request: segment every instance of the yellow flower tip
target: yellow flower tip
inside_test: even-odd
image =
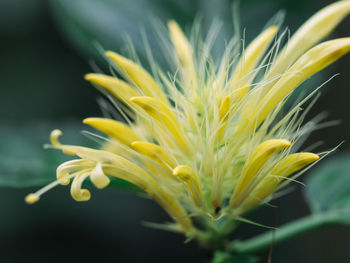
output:
[[[135,141],[140,139],[138,135],[127,125],[121,122],[115,120],[104,118],[97,118],[91,117],[83,120],[83,123],[95,128],[96,129],[106,134],[112,138],[128,146],[130,146],[131,142]]]
[[[94,73],[90,73],[85,75],[85,79],[90,82],[102,88],[115,97],[123,102],[127,101],[130,97],[139,95],[138,91],[132,86],[130,85],[126,82],[114,76],[112,76],[101,74]]]
[[[39,202],[40,197],[39,195],[32,193],[28,194],[25,198],[25,202],[28,204],[33,204],[37,202],[38,200]]]
[[[188,191],[194,202],[197,206],[202,206],[203,201],[203,197],[199,182],[196,173],[192,171],[192,168],[188,166],[184,165],[177,165],[173,170],[173,174],[174,176],[179,178],[184,181],[187,185],[188,189]]]
[[[129,101],[139,106],[145,110],[146,111],[153,111],[161,107],[163,108],[166,107],[162,102],[151,97],[145,96],[137,96],[129,98]]]
[[[105,55],[111,59],[116,63],[119,64],[126,61],[128,59],[126,59],[122,56],[112,51],[107,51],[106,50]]]
[[[97,76],[96,75],[98,74],[92,73],[87,73],[89,74],[85,74],[84,77],[85,80],[90,82],[94,82],[95,81]]]
[[[180,28],[176,21],[174,20],[169,20],[168,23],[168,27],[170,31],[175,30],[181,29]]]
[[[271,174],[286,177],[295,172],[320,159],[320,158],[317,154],[306,152],[302,152],[300,153],[296,153],[289,155],[277,163],[275,167],[272,169]]]
[[[108,85],[110,81],[115,79],[114,77],[102,74],[94,73],[87,73],[89,74],[85,74],[84,78],[85,80],[103,87],[108,86]]]
[[[227,114],[231,106],[231,101],[230,96],[226,96],[223,100],[219,109],[219,119],[221,120],[226,119],[228,118]]]
[[[268,158],[270,158],[272,154],[276,152],[289,147],[292,145],[290,141],[283,139],[271,139],[266,141],[265,141],[258,145],[251,156],[247,163],[247,165],[252,162],[256,161],[258,159],[263,159],[264,163]]]
[[[177,165],[173,170],[173,175],[180,178],[185,181],[187,181],[191,179],[191,176],[192,168],[188,166],[184,165]]]
[[[135,141],[131,143],[130,147],[137,152],[141,154],[149,157],[155,160],[159,163],[166,167],[166,168],[171,170],[175,165],[176,162],[172,156],[164,151],[161,146],[157,145],[153,143],[142,141]]]
[[[140,141],[135,141],[130,144],[131,148],[138,152],[142,154],[147,155],[153,158],[154,158],[158,157],[161,153],[162,151],[160,147],[159,146],[152,143]]]
[[[145,105],[145,96],[134,96],[136,97],[131,97],[129,100],[130,102],[140,105],[140,106]]]

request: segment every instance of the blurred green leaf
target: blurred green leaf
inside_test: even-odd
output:
[[[60,0],[51,0],[51,7],[55,20],[59,28],[67,39],[86,57],[94,59],[101,60],[102,57],[98,50],[96,43],[100,44],[105,49],[111,49],[120,52],[120,47],[125,46],[127,37],[131,39],[134,45],[136,52],[142,57],[146,57],[146,50],[141,33],[143,29],[151,48],[155,46],[157,41],[154,36],[152,25],[152,19],[160,20],[163,23],[174,17],[181,18],[179,22],[191,21],[196,9],[196,1],[192,2],[183,0],[178,1],[144,0],[125,1],[121,0]],[[155,56],[157,59],[160,52],[156,52]]]
[[[49,135],[52,130],[58,128],[63,131],[62,142],[69,144],[92,146],[92,141],[88,139],[80,133],[82,126],[77,125],[78,121],[62,123],[57,124],[45,122],[31,122],[23,124],[1,124],[0,131],[0,186],[15,187],[42,186],[56,180],[56,167],[63,162],[77,157],[68,156],[57,150],[53,149],[44,149],[43,145],[49,143]],[[133,185],[121,180],[112,178],[112,184],[125,189],[137,189]]]
[[[307,181],[306,196],[308,202],[314,214],[324,215],[337,222],[342,223],[350,224],[350,153],[345,153],[339,155],[336,157],[322,163],[312,174]]]

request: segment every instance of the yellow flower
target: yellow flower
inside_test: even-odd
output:
[[[155,199],[175,221],[173,228],[184,233],[189,237],[199,237],[208,229],[219,229],[219,221],[233,222],[246,212],[271,199],[276,191],[293,180],[311,164],[320,159],[316,153],[296,152],[296,142],[304,135],[311,132],[315,127],[302,124],[301,106],[310,96],[304,99],[282,116],[281,109],[291,93],[304,81],[350,51],[350,37],[326,41],[318,45],[350,11],[350,1],[339,1],[325,8],[314,15],[294,34],[285,46],[280,50],[285,32],[278,35],[279,28],[275,25],[270,26],[258,36],[239,55],[237,47],[239,41],[235,38],[228,44],[220,62],[215,64],[209,54],[211,40],[195,44],[189,41],[176,22],[170,21],[168,25],[174,61],[178,67],[172,77],[159,70],[151,74],[139,65],[128,59],[111,51],[107,51],[106,55],[121,77],[92,73],[85,76],[86,80],[103,89],[125,118],[125,122],[103,118],[87,118],[83,122],[107,135],[106,142],[98,149],[62,144],[57,140],[62,131],[54,130],[51,134],[52,146],[78,158],[61,164],[57,169],[57,181],[26,197],[28,203],[35,203],[44,192],[58,184],[67,185],[72,178],[71,195],[77,202],[90,200],[90,191],[81,187],[87,177],[98,189],[108,186],[111,177],[116,177],[134,184]]]

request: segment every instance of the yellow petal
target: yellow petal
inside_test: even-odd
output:
[[[159,127],[166,131],[170,132],[174,137],[182,146],[187,152],[189,144],[186,141],[186,135],[180,123],[177,121],[175,116],[171,109],[165,104],[160,101],[151,97],[141,96],[139,97],[134,97],[129,100],[142,108],[148,115],[154,119],[159,122]]]
[[[83,181],[85,180],[88,175],[86,174],[79,174],[74,177],[71,187],[71,195],[75,201],[86,201],[90,200],[91,196],[90,191],[86,189],[81,189]]]
[[[319,158],[320,157],[316,154],[307,152],[303,152],[299,153],[296,153],[289,155],[282,160],[277,163],[275,167],[271,170],[270,174],[286,177],[295,172],[303,168],[309,164],[318,160]]]
[[[102,74],[91,73],[85,75],[85,79],[88,81],[93,83],[103,88],[110,93],[115,97],[120,100],[123,101],[128,101],[131,97],[135,96],[139,96],[140,94],[137,90],[124,81],[121,80],[115,77],[110,76]]]
[[[70,183],[70,179],[68,179],[69,175],[74,172],[76,172],[88,166],[93,166],[94,164],[95,163],[88,160],[80,159],[75,159],[63,163],[57,167],[56,172],[56,176],[61,185],[67,185]]]
[[[314,162],[318,160],[319,156],[315,154],[306,152],[296,153],[289,155],[277,163],[275,167],[271,170],[270,174],[265,177],[257,186],[256,190],[252,193],[251,198],[245,205],[249,207],[255,206],[259,204],[276,191],[279,184],[284,178]]]
[[[276,34],[278,30],[278,26],[271,26],[263,32],[256,38],[251,42],[245,51],[237,65],[233,73],[230,81],[233,86],[233,90],[236,90],[235,97],[240,98],[248,92],[253,75],[249,75],[254,69],[262,57],[270,43]]]
[[[267,77],[274,77],[282,73],[301,55],[306,51],[331,33],[334,29],[350,12],[350,1],[336,1],[336,2],[322,9],[315,14],[306,22],[299,29],[292,37],[275,61],[270,72],[268,73]],[[264,93],[268,92],[267,86],[265,87]]]
[[[256,106],[250,117],[247,119],[256,127],[272,112],[277,105],[299,85],[307,79],[344,55],[350,51],[350,38],[340,38],[342,39],[331,40],[320,44],[310,50],[297,60],[295,63],[280,79],[263,98]]]
[[[196,86],[196,76],[194,64],[193,59],[193,51],[191,46],[189,42],[179,26],[176,22],[172,20],[173,21],[169,21],[168,26],[170,34],[171,40],[174,46],[176,54],[182,66],[182,67],[187,71],[182,73],[185,75],[184,78],[188,83],[190,85],[192,85],[192,88]]]
[[[243,169],[241,176],[240,176],[236,187],[234,193],[231,198],[230,203],[230,207],[237,207],[249,193],[246,193],[246,190],[264,164],[271,158],[273,154],[286,148],[291,146],[291,143],[289,141],[281,139],[272,139],[264,142],[257,146],[257,147],[247,161]]]
[[[220,106],[219,111],[219,117],[220,121],[221,121],[228,118],[228,112],[231,106],[231,103],[230,96],[226,96],[223,100]]]
[[[173,158],[168,154],[158,145],[152,143],[140,141],[135,141],[131,143],[131,148],[138,152],[151,158],[157,161],[162,164],[165,164],[168,169],[169,165],[170,167],[174,167],[175,166],[175,162]]]
[[[186,183],[190,194],[194,202],[199,206],[201,206],[202,202],[202,194],[198,178],[198,176],[194,171],[193,172],[191,167],[184,165],[177,165],[173,171],[173,175],[180,178]]]
[[[130,182],[134,184],[149,194],[164,208],[166,212],[176,220],[183,228],[185,230],[192,228],[192,224],[190,219],[186,218],[187,213],[175,198],[156,182],[155,179],[138,166],[135,164],[122,157],[112,154],[114,157],[113,166],[109,165],[104,166],[104,169],[108,175],[116,177]]]
[[[231,107],[231,100],[230,96],[226,96],[222,101],[220,106],[219,109],[219,121],[218,126],[219,124],[218,134],[219,138],[220,138],[225,130],[227,125],[227,121],[229,117],[230,113],[229,111]]]
[[[110,179],[104,173],[101,163],[98,163],[95,168],[91,171],[90,178],[90,179],[95,186],[100,189],[104,188],[110,183]]]
[[[101,131],[109,136],[114,139],[128,146],[130,146],[130,145],[133,141],[140,140],[139,136],[127,125],[121,122],[115,120],[103,118],[88,118],[83,120],[83,123],[91,126]]]
[[[184,181],[186,181],[191,180],[192,168],[188,166],[184,165],[179,165],[173,169],[173,175],[180,178]]]
[[[106,51],[106,55],[125,73],[127,78],[128,78],[139,88],[143,91],[145,95],[159,99],[163,102],[168,104],[168,101],[164,93],[149,73],[140,66],[128,59],[118,54],[111,51]]]

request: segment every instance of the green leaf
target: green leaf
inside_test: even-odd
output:
[[[310,206],[313,213],[326,216],[335,221],[341,223],[350,224],[350,153],[339,154],[339,155],[329,160],[323,162],[312,174],[308,179],[306,190],[306,198]]]
[[[36,122],[35,121],[23,124],[2,124],[0,130],[0,186],[17,187],[42,186],[56,180],[55,173],[57,166],[64,162],[78,157],[67,156],[60,151],[53,149],[44,149],[44,144],[49,144],[49,136],[51,131],[58,128],[63,131],[63,135],[61,139],[63,143],[88,146],[92,146],[93,142],[81,134],[82,125],[78,125],[79,121],[62,123]],[[121,180],[112,178],[112,184],[125,189],[137,189],[133,185]]]

